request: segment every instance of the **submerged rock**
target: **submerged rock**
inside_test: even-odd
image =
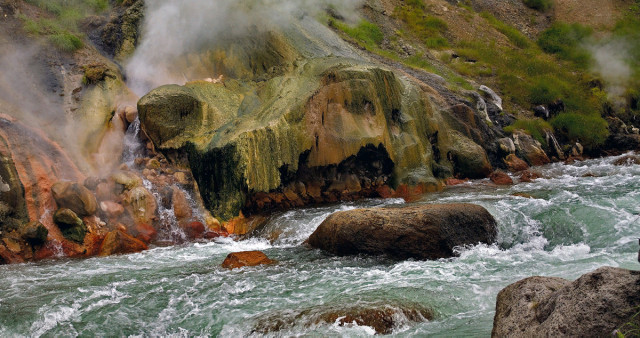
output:
[[[490,176],[490,180],[497,185],[512,185],[513,181],[511,177],[507,174],[503,172],[499,171],[494,171]]]
[[[375,304],[328,306],[306,309],[295,312],[289,311],[282,313],[260,317],[257,324],[251,332],[265,335],[277,333],[299,326],[308,327],[320,325],[337,325],[342,327],[361,326],[367,326],[373,329],[376,334],[392,334],[394,330],[405,325],[429,321],[433,319],[433,311],[423,306],[412,304],[400,304],[385,302],[385,304]]]
[[[442,204],[440,205],[424,205],[396,208],[392,207],[343,211],[337,212],[328,217],[309,238],[308,242],[312,247],[322,249],[338,255],[370,254],[375,255],[387,255],[394,258],[436,259],[454,256],[453,248],[457,246],[494,242],[497,235],[496,221],[485,208],[471,204]]]
[[[640,304],[640,272],[611,267],[603,267],[579,277],[574,283],[564,279],[551,277],[530,277],[508,286],[498,293],[492,337],[527,336],[531,337],[547,336],[600,337],[611,336],[615,330],[631,320],[638,311]]]
[[[237,252],[228,254],[222,264],[222,267],[230,269],[238,268],[246,266],[255,266],[275,263],[276,262],[270,259],[263,253],[259,251],[248,251],[244,252]]]

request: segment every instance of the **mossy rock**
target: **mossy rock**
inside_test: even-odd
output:
[[[217,217],[227,220],[238,215],[246,205],[248,195],[283,190],[288,178],[296,176],[304,159],[303,168],[336,168],[366,147],[372,146],[386,153],[393,165],[391,183],[415,185],[426,182],[434,183],[434,176],[431,169],[441,158],[436,158],[454,148],[459,140],[442,136],[433,145],[430,140],[431,135],[446,135],[451,128],[446,117],[448,107],[437,107],[440,102],[432,100],[433,91],[426,91],[415,81],[368,60],[330,31],[313,20],[293,20],[291,27],[278,27],[243,38],[226,40],[192,60],[205,60],[196,66],[209,69],[209,74],[224,74],[224,83],[192,82],[184,86],[170,85],[156,88],[139,100],[138,107],[142,127],[158,149],[168,153],[185,153],[207,208]],[[477,145],[465,136],[464,145]]]
[[[71,210],[62,208],[57,210],[54,215],[53,219],[55,224],[59,227],[64,237],[68,239],[79,243],[83,242],[87,232],[87,228],[83,221]]]

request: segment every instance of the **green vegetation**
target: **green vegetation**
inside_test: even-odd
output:
[[[560,115],[552,119],[551,123],[556,130],[563,134],[569,139],[574,141],[578,141],[588,148],[596,146],[603,143],[609,135],[608,124],[599,114],[591,114],[587,115],[568,112]]]
[[[432,49],[439,49],[449,46],[449,42],[443,35],[446,31],[448,27],[445,21],[439,18],[425,14],[425,7],[421,0],[405,1],[405,5],[397,8],[395,15],[406,24],[407,28],[412,35],[423,41],[426,47]]]
[[[538,118],[534,119],[519,119],[513,124],[504,128],[505,132],[512,133],[517,129],[521,129],[528,133],[535,139],[542,144],[546,144],[545,135],[547,131],[552,131],[553,127],[547,122],[541,119]]]
[[[506,111],[529,110],[538,105],[547,105],[561,102],[566,110],[549,122],[539,119],[519,118],[515,124],[506,128],[507,133],[522,128],[540,142],[545,144],[544,135],[546,130],[555,130],[566,139],[579,140],[587,149],[603,144],[608,135],[607,123],[600,115],[607,100],[605,92],[589,83],[594,77],[581,75],[591,65],[589,55],[582,44],[591,37],[591,30],[579,25],[556,24],[542,34],[536,44],[518,30],[486,12],[475,14],[470,6],[465,8],[469,15],[478,15],[497,31],[503,34],[508,40],[508,45],[498,41],[456,41],[447,39],[448,24],[428,12],[429,8],[419,0],[410,0],[397,7],[393,14],[404,24],[399,30],[387,38],[391,45],[398,40],[421,40],[427,49],[452,48],[456,54],[455,58],[446,52],[439,54],[439,59],[446,67],[420,53],[404,57],[392,49],[384,49],[380,44],[385,37],[379,27],[367,21],[363,21],[352,27],[338,20],[330,19],[329,24],[368,50],[393,60],[443,76],[450,84],[452,89],[473,89],[465,77],[479,79],[483,83],[500,90]],[[616,27],[617,34],[640,41],[640,21],[634,17]],[[542,9],[548,9],[542,0]],[[539,5],[530,2],[532,8]],[[640,56],[640,48],[634,56]],[[632,93],[640,93],[639,87]]]
[[[24,15],[20,16],[26,31],[31,34],[47,37],[54,46],[60,50],[68,52],[72,52],[83,47],[83,41],[84,35],[80,32],[79,25],[80,21],[89,15],[102,13],[109,8],[109,0],[26,0],[27,3],[37,6],[50,14],[48,17],[41,17],[36,19],[32,19]]]
[[[362,20],[354,27],[348,25],[340,21],[339,21],[330,18],[329,25],[334,27],[345,33],[350,37],[370,48],[377,46],[381,43],[384,38],[384,35],[378,26],[366,20]]]
[[[640,312],[635,313],[628,321],[614,332],[617,338],[636,337],[640,337]]]
[[[487,12],[482,12],[480,15],[493,27],[497,30],[503,34],[516,46],[520,48],[527,48],[530,44],[530,40],[525,36],[521,32],[515,28],[499,20],[489,13]]]
[[[523,0],[524,4],[528,7],[539,11],[546,11],[550,9],[553,5],[553,4],[552,0]]]
[[[574,62],[578,66],[583,69],[588,68],[590,61],[590,53],[582,46],[585,40],[590,36],[592,32],[590,28],[577,24],[568,24],[560,22],[556,22],[548,29],[542,32],[537,42],[541,49],[548,53],[557,54],[561,59]]]

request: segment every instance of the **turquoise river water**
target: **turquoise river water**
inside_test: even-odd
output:
[[[421,306],[434,310],[432,321],[410,321],[399,311],[394,315],[396,324],[392,335],[417,337],[432,336],[490,336],[496,295],[506,285],[532,275],[557,276],[572,279],[604,265],[640,269],[636,258],[640,233],[640,166],[613,166],[613,158],[605,158],[568,165],[555,164],[537,168],[546,178],[498,189],[482,181],[464,184],[439,193],[426,195],[419,203],[470,202],[485,206],[499,222],[498,244],[461,248],[459,257],[434,261],[391,261],[383,258],[361,257],[334,257],[301,245],[328,214],[338,210],[403,203],[399,200],[376,200],[296,210],[274,215],[266,228],[252,238],[239,241],[226,240],[169,247],[158,247],[138,254],[79,260],[59,260],[0,267],[0,336],[263,336],[369,336],[375,331],[369,327],[316,321],[317,314],[349,307],[379,307],[393,310],[403,306]],[[219,267],[228,252],[260,249],[279,263],[268,266],[227,270]],[[278,318],[291,319],[278,331],[255,331]],[[516,193],[527,194],[534,198],[519,197]],[[278,239],[269,241],[274,233],[280,234]]]

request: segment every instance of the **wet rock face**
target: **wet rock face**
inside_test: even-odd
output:
[[[454,256],[453,248],[457,246],[494,242],[497,235],[497,227],[495,219],[482,207],[470,204],[443,204],[441,205],[425,205],[395,208],[359,209],[334,213],[326,219],[310,237],[308,242],[312,247],[322,249],[338,255],[351,255],[360,254],[385,255],[398,259],[414,258],[419,259],[436,259]]]
[[[527,336],[561,336],[602,337],[611,336],[614,331],[630,321],[637,312],[640,305],[640,272],[610,267],[603,267],[582,276],[574,282],[555,277],[531,277],[509,285],[498,294],[492,337]]]
[[[355,156],[351,156],[337,165],[309,167],[308,152],[303,153],[300,158],[298,170],[292,173],[285,167],[281,167],[281,175],[282,187],[266,193],[256,193],[249,196],[242,211],[247,216],[258,213],[263,213],[271,210],[284,209],[312,204],[317,204],[330,202],[354,200],[371,197],[380,197],[379,189],[388,184],[393,174],[394,164],[386,150],[382,145],[376,147],[370,144],[361,149]]]

